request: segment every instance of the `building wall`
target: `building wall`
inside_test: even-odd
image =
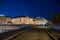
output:
[[[6,18],[2,16],[0,16],[0,25],[5,24],[6,24]]]
[[[9,24],[7,25],[12,24],[12,20],[11,22],[12,19],[10,18],[6,18],[6,24]]]
[[[34,18],[24,17],[21,17],[17,18],[13,18],[12,21],[13,24],[34,24],[33,19]]]
[[[0,16],[0,25],[8,24],[12,24],[9,22],[11,22],[11,18],[3,16]]]
[[[35,19],[35,23],[36,25],[40,25],[43,24],[43,25],[47,23],[48,21],[44,19],[37,19],[39,20]]]
[[[41,19],[41,18],[37,20],[38,19],[34,19],[29,17],[19,17],[11,19],[11,18],[3,16],[0,16],[0,25],[3,24],[9,24],[7,25],[12,24],[37,24],[38,25],[47,23],[48,21],[44,19]]]

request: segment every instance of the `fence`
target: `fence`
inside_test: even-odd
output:
[[[7,32],[13,30],[19,29],[19,27],[17,26],[0,26],[0,33]]]

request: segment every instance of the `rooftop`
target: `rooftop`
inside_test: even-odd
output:
[[[25,17],[30,17],[28,16],[17,16],[13,18]]]

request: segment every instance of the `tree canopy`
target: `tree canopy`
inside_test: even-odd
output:
[[[56,12],[58,13],[52,13],[51,16],[51,20],[53,23],[60,24],[60,12]]]

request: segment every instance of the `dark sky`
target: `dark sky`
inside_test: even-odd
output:
[[[11,17],[20,16],[29,16],[33,17],[40,16],[45,18],[49,20],[50,20],[50,16],[52,12],[56,12],[60,10],[59,7],[60,9],[60,1],[58,0],[0,0],[0,14],[4,14]]]

